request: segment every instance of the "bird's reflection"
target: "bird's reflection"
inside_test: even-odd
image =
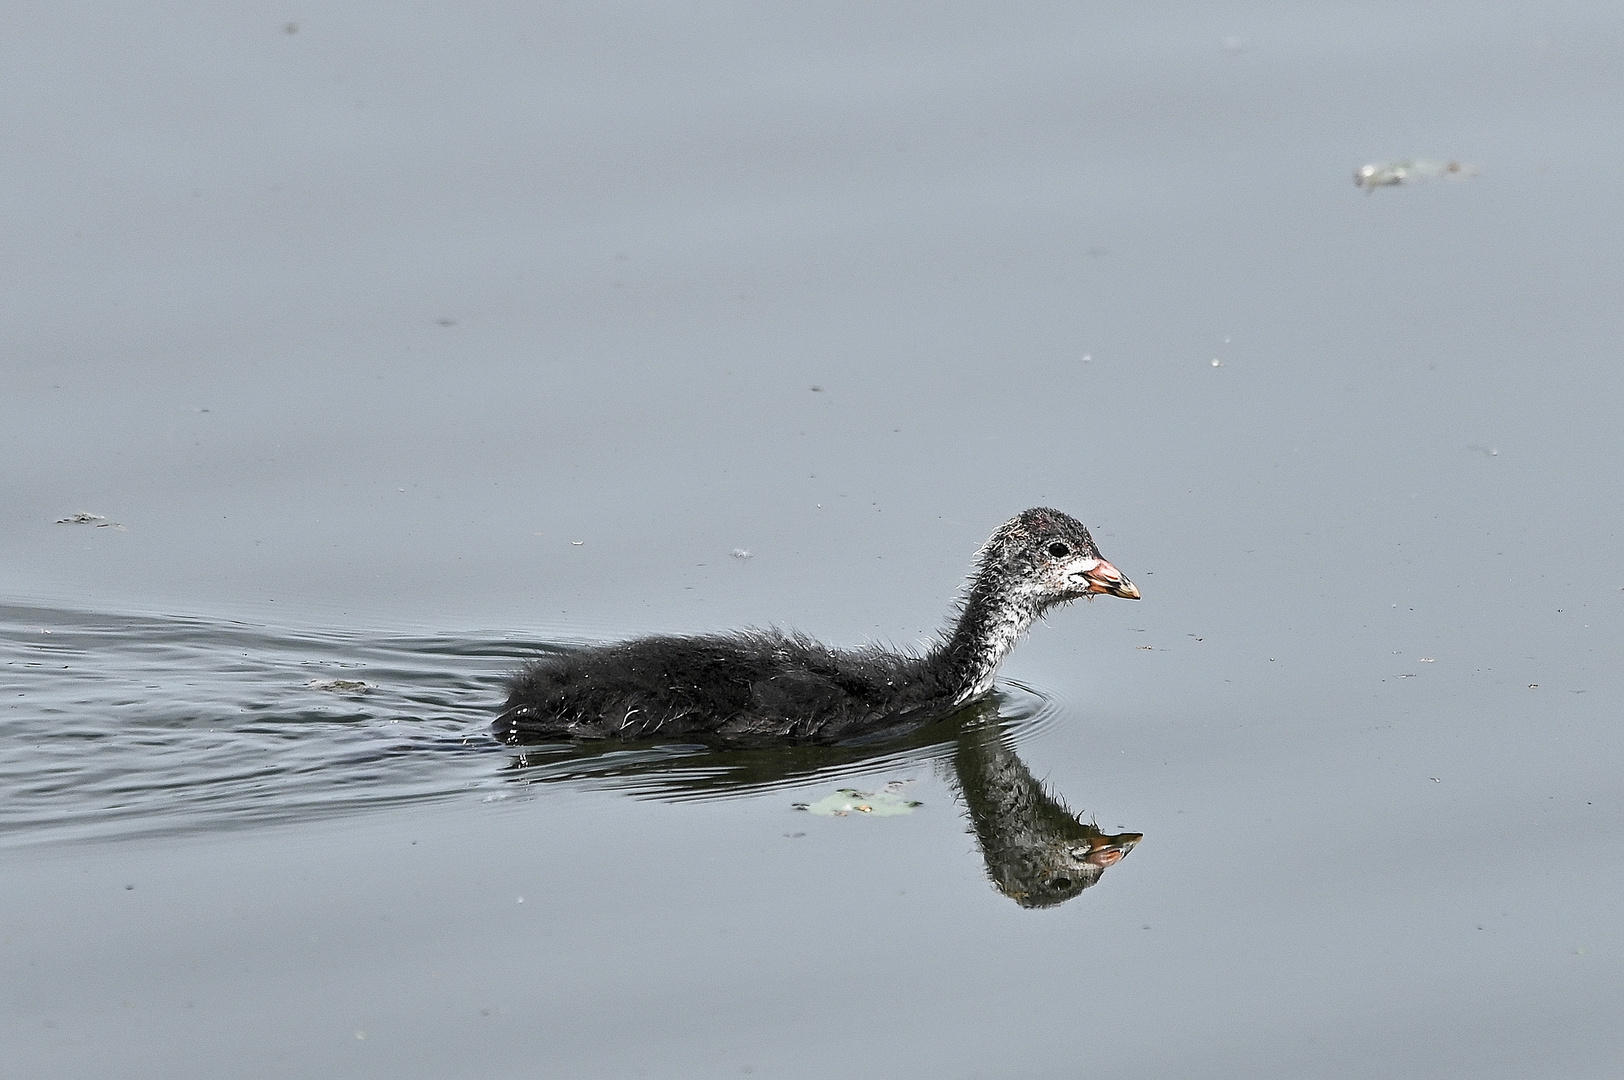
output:
[[[1010,732],[993,718],[978,717],[965,724],[958,737],[953,763],[955,783],[967,808],[991,880],[998,889],[1023,907],[1040,908],[1061,904],[1097,882],[1105,869],[1121,860],[1143,837],[1137,833],[1106,834],[1093,823],[1084,821],[1041,784],[1015,752]]]
[[[510,761],[509,779],[528,784],[582,781],[605,783],[638,796],[677,800],[717,798],[832,779],[848,780],[854,770],[869,773],[935,762],[948,771],[963,802],[993,886],[1025,908],[1044,908],[1064,903],[1098,881],[1104,870],[1122,859],[1143,838],[1138,832],[1109,835],[1080,817],[1035,779],[1015,751],[1013,735],[1027,718],[1000,713],[1008,698],[981,701],[945,718],[887,739],[853,744],[757,747],[635,744],[558,744],[520,749]]]

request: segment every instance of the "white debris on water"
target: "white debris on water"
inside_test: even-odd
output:
[[[911,780],[891,781],[877,792],[863,792],[849,788],[843,788],[813,803],[795,803],[793,808],[807,811],[816,816],[845,817],[854,813],[884,817],[911,813],[923,803],[906,798],[904,791]]]
[[[1380,187],[1403,185],[1422,180],[1442,178],[1464,178],[1475,174],[1476,170],[1455,160],[1437,161],[1416,159],[1366,164],[1354,171],[1354,183],[1368,194]]]
[[[97,528],[110,528],[120,531],[127,531],[126,526],[121,523],[110,521],[103,516],[84,512],[80,512],[65,518],[57,519],[56,524],[77,524],[92,525]]]

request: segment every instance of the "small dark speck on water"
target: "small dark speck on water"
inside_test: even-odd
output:
[[[136,887],[132,884],[126,884],[124,887],[125,891],[132,891]]]
[[[444,327],[449,327],[457,325],[457,320],[449,318],[441,318],[436,320],[437,325]]]
[[[287,22],[283,28],[283,32],[288,35],[293,35],[299,33],[299,25],[295,22]]]
[[[815,385],[810,388],[812,392],[823,392],[823,387]]]

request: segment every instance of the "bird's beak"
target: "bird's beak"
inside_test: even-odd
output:
[[[1142,598],[1139,589],[1109,562],[1102,559],[1095,567],[1084,573],[1083,578],[1088,583],[1084,591],[1091,594],[1106,594],[1127,599],[1136,600]]]

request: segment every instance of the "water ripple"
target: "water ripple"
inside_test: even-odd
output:
[[[504,678],[526,650],[512,642],[282,630],[194,619],[96,615],[35,608],[0,607],[0,666],[5,671],[0,703],[0,843],[152,834],[278,822],[447,796],[492,784],[494,742],[485,733]]]

